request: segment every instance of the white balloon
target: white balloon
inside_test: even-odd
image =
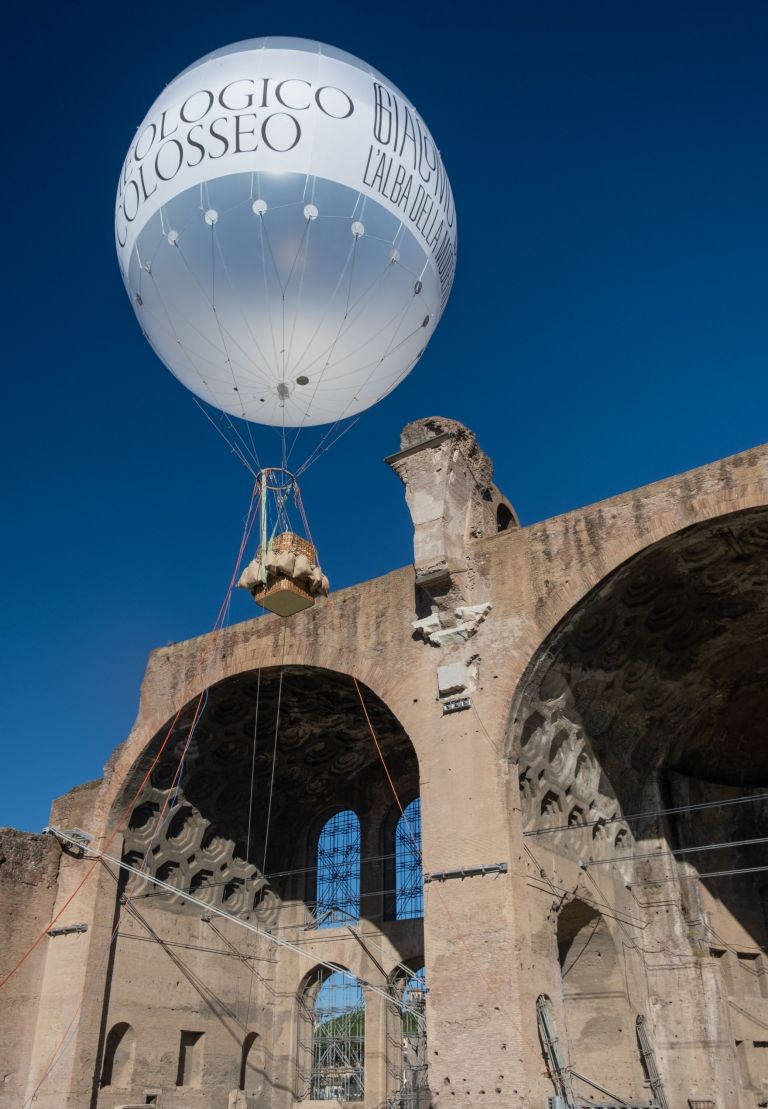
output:
[[[206,56],[181,74],[158,97],[138,130],[121,172],[116,205],[116,243],[122,274],[143,331],[165,365],[197,396],[228,413],[261,423],[290,427],[328,423],[356,414],[385,396],[413,368],[437,325],[451,289],[456,257],[456,217],[450,185],[435,143],[413,105],[382,76],[351,55],[322,44],[298,39],[268,38],[240,42]]]

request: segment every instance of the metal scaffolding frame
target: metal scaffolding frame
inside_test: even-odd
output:
[[[421,967],[407,977],[403,973],[392,983],[394,1017],[388,1053],[390,1073],[395,1090],[387,1099],[387,1109],[427,1109],[430,1103],[427,1073],[428,1066],[426,1024],[426,1004],[427,990],[425,968]]]
[[[317,928],[334,927],[359,919],[360,909],[360,881],[361,839],[359,819],[353,810],[344,810],[333,815],[324,825],[318,838],[317,847],[316,897],[315,916]]]
[[[405,808],[397,822],[395,832],[395,920],[415,919],[423,917],[423,878],[421,852],[421,821],[420,798],[416,797]]]

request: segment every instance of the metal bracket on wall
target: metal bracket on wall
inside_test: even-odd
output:
[[[77,857],[83,857],[92,841],[91,835],[79,829],[69,829],[62,831],[54,826],[46,826],[43,830],[43,834],[52,835],[57,838],[66,852]]]
[[[89,926],[85,923],[79,923],[72,925],[68,925],[56,927],[49,929],[47,933],[50,937],[55,937],[75,933],[82,933],[87,932]]]
[[[446,715],[467,709],[471,707],[471,700],[469,696],[465,696],[448,701],[444,701],[442,704],[443,715]]]
[[[507,873],[508,863],[501,863],[450,870],[440,871],[424,874],[424,883],[440,882],[452,879],[461,879],[489,874],[502,874]]]

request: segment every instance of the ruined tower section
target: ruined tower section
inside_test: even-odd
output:
[[[488,563],[478,556],[473,542],[520,525],[513,507],[493,483],[492,459],[479,447],[475,434],[457,421],[442,417],[430,417],[407,424],[401,436],[401,450],[386,460],[405,485],[406,501],[414,524],[415,619],[412,623],[414,636],[441,652],[437,664],[437,694],[447,712],[464,708],[479,682],[479,657],[471,642],[476,632],[492,611]]]

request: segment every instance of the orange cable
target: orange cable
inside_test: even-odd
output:
[[[8,981],[39,944],[50,928],[59,918],[89,878],[116,836],[143,790],[163,751],[183,710],[183,705],[174,718],[158,752],[136,792],[121,816],[105,845],[95,857],[92,865],[59,912],[37,938],[34,943],[0,983],[0,989]],[[217,615],[213,630],[218,630],[229,602],[237,573],[255,520],[254,501],[257,497],[257,488],[255,485],[251,498],[236,562],[224,599]],[[42,1075],[30,1101],[34,1101],[38,1092],[58,1060],[57,1056],[64,1045],[70,1030],[81,1012],[90,993],[86,979],[80,999],[74,1013],[47,1062]],[[105,949],[106,953],[117,935],[130,895],[128,895],[119,911],[117,922]],[[194,716],[188,735],[189,742],[199,718],[205,690],[199,694]],[[195,675],[195,680],[207,663],[208,650],[202,653]],[[158,816],[157,828],[161,828],[163,817],[168,805],[169,793]],[[187,742],[177,765],[176,773],[178,773],[188,746]]]
[[[133,796],[123,811],[103,847],[97,855],[81,880],[59,910],[42,930],[27,950],[0,981],[0,990],[5,986],[39,945],[48,932],[58,921],[92,875],[103,854],[107,851],[128,818],[138,798],[145,787],[161,756],[185,707],[183,704],[175,715],[161,744],[145,775]],[[254,522],[253,505],[256,491],[254,486],[238,555],[238,561],[228,587],[226,595],[215,621],[213,631],[219,630],[219,624],[222,618],[232,591],[239,564]],[[195,676],[195,681],[207,662],[207,652],[203,652]]]
[[[407,824],[407,819],[393,780],[390,774],[381,748],[361,694],[357,678],[353,676],[353,680],[373,739],[398,807]],[[508,1013],[506,1009],[499,1006],[499,1010],[509,1021],[512,1026],[516,1029],[522,1040],[535,1047],[534,1041],[529,1038],[514,1018]],[[455,920],[448,907],[446,897],[438,885],[437,892],[443,903],[443,909],[458,937],[458,929]],[[482,973],[482,968],[471,950],[465,946],[466,952],[478,971]],[[420,858],[421,852],[409,828],[409,833]]]

